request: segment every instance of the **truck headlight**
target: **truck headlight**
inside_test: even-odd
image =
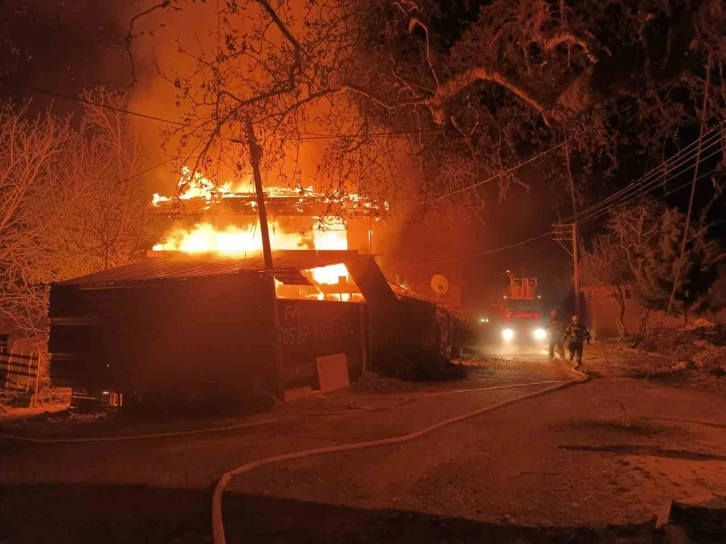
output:
[[[541,328],[536,328],[532,333],[533,338],[536,340],[542,340],[546,339],[547,335],[547,333],[545,329]]]
[[[506,328],[502,330],[502,336],[504,340],[511,340],[514,338],[515,334],[513,329],[509,328]]]

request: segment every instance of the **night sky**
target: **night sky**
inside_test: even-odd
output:
[[[126,68],[120,47],[124,34],[110,9],[112,2],[101,2],[90,0],[61,1],[55,0],[6,0],[0,4],[0,22],[3,34],[3,49],[0,58],[0,69],[4,79],[68,95],[76,95],[86,86],[102,83],[127,84]],[[24,100],[30,100],[34,109],[48,108],[52,103],[54,112],[77,112],[77,105],[72,102],[29,90],[1,85],[0,90],[4,96]],[[10,48],[10,44],[18,50],[14,53]]]

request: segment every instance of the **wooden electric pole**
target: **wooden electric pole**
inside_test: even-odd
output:
[[[577,221],[572,224],[572,249],[574,269],[573,271],[574,275],[573,279],[575,298],[575,314],[581,317],[580,290],[579,254],[578,232],[577,225]]]
[[[579,317],[581,308],[580,299],[580,283],[579,260],[579,248],[577,223],[558,224],[553,225],[553,232],[555,239],[573,258],[573,285],[575,300],[575,312]],[[562,243],[566,241],[572,241],[572,252]]]
[[[580,298],[579,252],[578,227],[578,216],[577,201],[575,193],[574,182],[572,174],[569,149],[568,140],[565,140],[565,151],[567,172],[572,201],[574,222],[571,224],[573,248],[572,254],[573,258],[574,270],[573,282],[575,301],[575,314],[581,317]]]
[[[262,150],[256,139],[252,122],[248,118],[247,123],[247,132],[256,196],[262,240],[265,270],[271,283],[273,311],[274,345],[277,383],[276,392],[279,400],[284,402],[285,394],[285,383],[280,324],[278,303],[276,293],[274,276],[272,275],[273,265],[271,245],[265,205],[260,165]]]
[[[258,209],[263,250],[265,269],[269,271],[273,267],[271,246],[268,226],[260,167],[260,163],[262,156],[262,150],[256,140],[253,126],[251,120],[247,119],[247,129],[252,169],[256,195],[256,200]]]

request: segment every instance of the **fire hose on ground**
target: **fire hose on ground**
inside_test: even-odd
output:
[[[447,419],[414,432],[399,436],[349,444],[316,448],[268,457],[249,462],[223,474],[215,486],[212,501],[212,528],[214,544],[226,544],[222,508],[222,497],[225,489],[234,477],[262,466],[327,454],[399,444],[420,438],[442,428],[512,404],[547,394],[588,380],[590,375],[573,370],[580,377],[565,381],[545,381],[479,388],[455,390],[431,393],[417,397],[413,400],[447,395],[547,385],[548,387]],[[0,439],[39,443],[79,443],[114,442],[172,437],[226,431],[274,423],[285,418],[277,418],[226,426],[182,431],[136,435],[87,438],[37,438],[0,433]],[[382,410],[380,409],[363,409],[353,412],[330,412],[310,415],[338,415]]]
[[[129,441],[164,438],[221,432],[265,425],[280,422],[287,418],[274,418],[226,426],[212,427],[180,431],[121,436],[68,438],[46,437],[32,437],[19,435],[7,434],[0,432],[0,439],[34,443],[92,443]],[[551,381],[532,382],[482,388],[466,389],[429,393],[411,399],[412,401],[439,396],[466,393],[528,387],[540,385],[570,383],[565,381]],[[392,408],[362,408],[353,410],[313,413],[304,416],[321,416],[350,415],[360,413],[388,410]]]
[[[581,376],[572,380],[562,382],[540,390],[503,401],[457,416],[442,421],[414,432],[399,436],[349,444],[316,448],[285,454],[278,455],[252,461],[223,474],[215,486],[212,501],[212,520],[213,540],[214,544],[226,544],[226,540],[222,510],[222,497],[225,489],[234,477],[260,467],[268,465],[322,455],[403,443],[417,439],[429,434],[439,429],[515,403],[530,399],[568,387],[572,385],[585,382],[590,378],[587,374],[572,370]],[[530,385],[537,384],[520,384],[519,387]],[[463,390],[459,392],[471,392],[475,390]],[[493,387],[498,390],[504,387]],[[483,388],[478,391],[490,390]]]

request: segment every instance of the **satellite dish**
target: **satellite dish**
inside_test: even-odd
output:
[[[447,292],[449,288],[449,283],[446,277],[440,274],[437,274],[432,277],[430,281],[430,285],[432,289],[437,296],[441,296]]]

